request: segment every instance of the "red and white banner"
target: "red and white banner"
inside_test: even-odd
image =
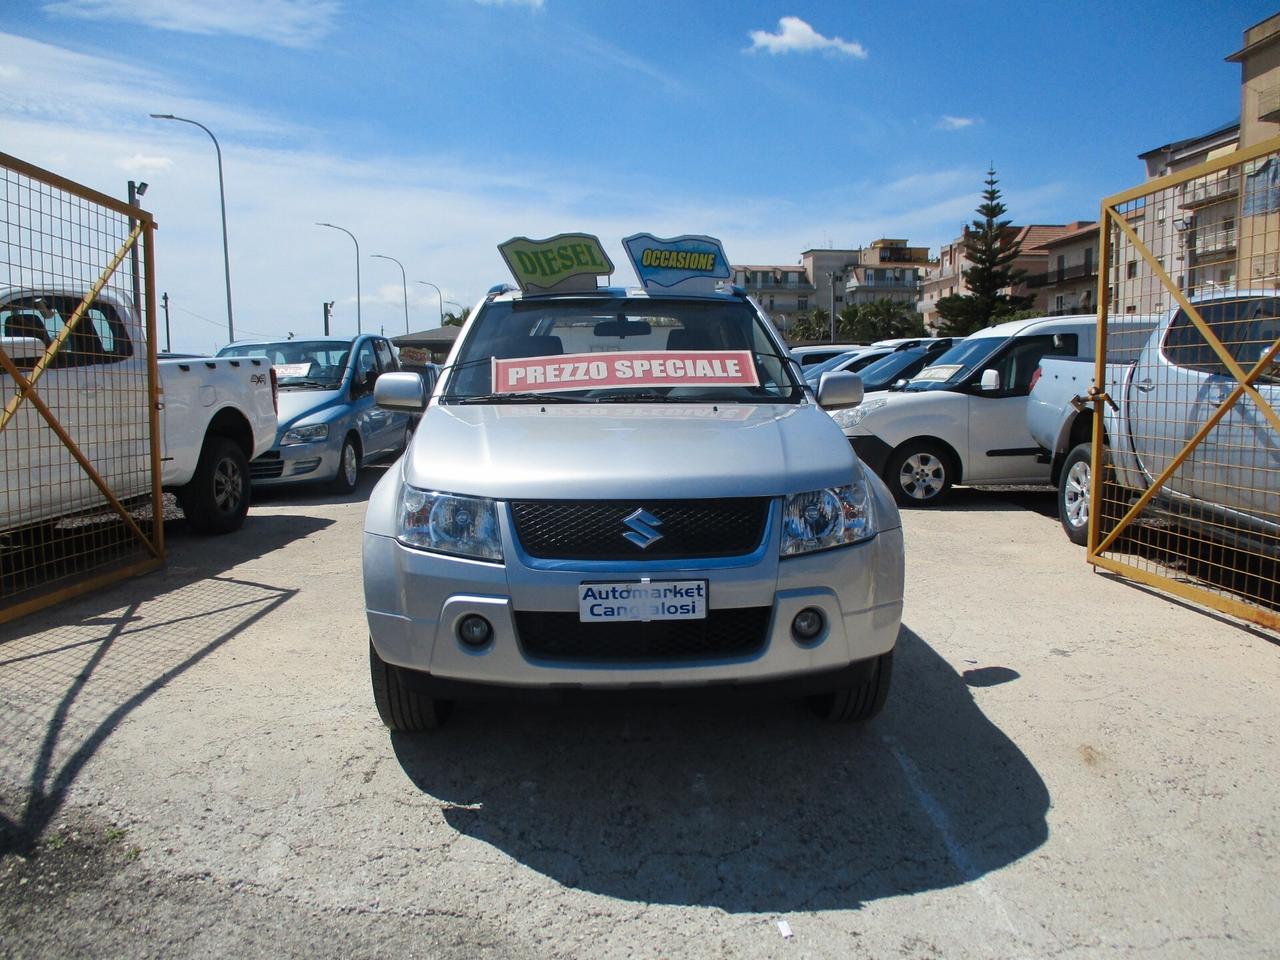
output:
[[[757,386],[759,382],[751,351],[715,350],[717,351],[638,351],[576,354],[514,359],[493,359],[493,393],[557,392],[590,389],[710,386]]]

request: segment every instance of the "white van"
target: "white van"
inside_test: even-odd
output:
[[[953,483],[1049,483],[1050,467],[1043,449],[1031,438],[1026,421],[1027,397],[1040,359],[1047,355],[1093,357],[1097,318],[1093,314],[1013,321],[987,328],[959,341],[899,391],[876,396],[855,407],[832,413],[861,460],[884,479],[899,504],[911,506],[936,505],[944,500]]]

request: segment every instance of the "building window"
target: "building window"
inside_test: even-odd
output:
[[[1133,279],[1137,277],[1137,260],[1131,260],[1127,262],[1126,273],[1126,277],[1129,279]]]
[[[835,295],[834,299],[836,303],[844,303],[844,295]]]
[[[797,304],[797,310],[802,312],[808,310],[808,300],[807,296],[799,296]]]
[[[1085,274],[1088,275],[1092,274],[1093,270],[1094,249],[1089,247],[1084,250],[1084,262]]]
[[[1057,258],[1057,275],[1059,281],[1063,280],[1066,272],[1066,259],[1065,255],[1059,255]]]
[[[1064,311],[1065,299],[1063,295],[1057,295],[1055,298],[1055,311],[1060,314]]]

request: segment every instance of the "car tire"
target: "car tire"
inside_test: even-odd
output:
[[[239,444],[227,437],[214,435],[206,438],[192,479],[176,493],[190,528],[199,533],[209,535],[223,535],[242,527],[250,502],[250,481],[247,457]]]
[[[372,690],[377,711],[384,725],[393,731],[408,732],[423,732],[434,729],[444,723],[452,711],[452,702],[434,698],[406,687],[402,680],[400,668],[382,661],[370,639],[369,652]]]
[[[906,443],[894,450],[887,459],[882,477],[899,505],[905,507],[932,507],[944,502],[952,486],[955,470],[951,455],[941,444],[926,439]]]
[[[894,650],[890,650],[873,661],[869,677],[863,682],[828,693],[808,697],[806,702],[814,714],[824,721],[843,723],[859,723],[869,721],[880,713],[886,701],[891,682]]]
[[[1058,492],[1058,511],[1060,522],[1068,538],[1072,543],[1082,546],[1087,545],[1090,502],[1092,444],[1083,442],[1072,449],[1063,463]]]
[[[1058,502],[1059,519],[1068,538],[1079,546],[1088,546],[1088,526],[1090,505],[1092,446],[1091,442],[1085,442],[1072,449],[1063,464],[1059,485]],[[1099,542],[1109,534],[1127,509],[1123,502],[1123,489],[1112,479],[1114,471],[1104,448],[1102,469],[1104,476],[1101,497],[1102,509],[1099,528]]]
[[[351,493],[357,485],[360,465],[360,452],[358,443],[353,435],[348,435],[344,440],[340,454],[337,472],[331,483],[331,487],[334,492],[341,494]]]

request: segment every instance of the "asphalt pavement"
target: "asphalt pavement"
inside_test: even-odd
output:
[[[382,468],[371,469],[351,498],[303,490],[266,495],[237,535],[202,540],[171,521],[166,569],[0,628],[0,954],[13,957],[100,956],[375,957],[1267,957],[1279,954],[1280,645],[1274,636],[1092,571],[1056,525],[1052,492],[959,490],[951,508],[906,513],[908,594],[888,707],[864,729],[820,725],[798,704],[627,703],[584,706],[465,705],[433,736],[392,736],[380,725],[370,696],[359,560],[363,500]]]

